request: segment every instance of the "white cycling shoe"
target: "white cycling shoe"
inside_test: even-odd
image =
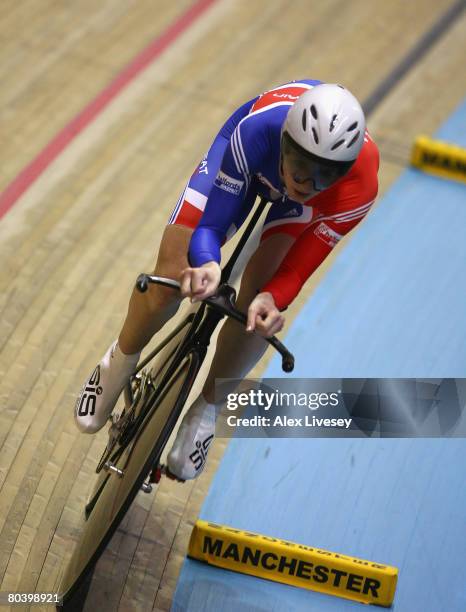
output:
[[[115,341],[109,348],[81,390],[75,405],[75,421],[78,428],[82,433],[94,434],[102,428],[106,423],[114,408],[120,394],[130,377],[135,371],[140,354],[128,355],[123,354]]]
[[[174,444],[167,457],[167,463],[170,472],[181,480],[188,480],[196,478],[204,469],[210,445],[213,440],[215,433],[216,411],[215,405],[207,404],[201,394],[185,414],[178,431]]]

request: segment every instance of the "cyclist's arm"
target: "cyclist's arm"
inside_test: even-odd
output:
[[[284,309],[293,301],[306,281],[327,257],[342,237],[353,229],[365,216],[376,198],[378,190],[378,178],[379,157],[377,146],[367,134],[367,139],[359,158],[349,176],[338,185],[335,190],[331,189],[319,196],[321,209],[329,212],[320,215],[301,235],[290,249],[273,278],[261,290],[271,293],[279,309]]]
[[[329,221],[317,222],[305,230],[290,249],[274,276],[260,291],[271,293],[278,309],[283,310],[295,299],[305,282],[315,271],[330,253],[342,237],[357,225],[360,219],[352,222],[345,223],[343,227]]]
[[[238,219],[245,216],[242,212],[243,206],[247,205],[246,196],[251,180],[260,162],[266,151],[265,135],[261,129],[259,123],[252,117],[239,124],[234,131],[226,148],[220,169],[215,179],[201,220],[193,234],[189,248],[189,262],[195,268],[213,260],[219,264],[221,260],[220,249],[229,231],[237,229],[236,224]]]
[[[371,192],[366,192],[370,199],[356,201],[354,206],[342,213],[326,217],[322,216],[309,226],[299,237],[290,249],[272,279],[263,287],[261,291],[271,293],[279,310],[286,308],[295,298],[304,284],[330,253],[343,236],[352,230],[364,217],[370,209],[376,196],[377,190],[377,183],[375,179],[375,189]]]

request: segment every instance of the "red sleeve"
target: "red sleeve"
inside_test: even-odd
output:
[[[271,293],[278,308],[283,310],[293,301],[306,281],[325,259],[342,237],[354,228],[368,212],[377,194],[378,151],[373,141],[369,140],[362,149],[360,156],[347,177],[315,198],[315,206],[317,214],[311,223],[291,247],[274,276],[261,290]]]
[[[302,233],[288,252],[273,278],[263,287],[262,291],[271,293],[277,306],[281,310],[287,307],[298,294],[305,282],[326,258],[340,239],[360,222],[360,218],[354,221],[345,223],[343,227],[329,221],[313,224]]]

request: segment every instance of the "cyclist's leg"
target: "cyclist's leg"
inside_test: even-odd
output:
[[[95,433],[104,426],[115,405],[122,390],[135,370],[142,350],[151,338],[176,311],[180,302],[179,291],[150,284],[150,288],[144,295],[133,289],[126,319],[118,340],[113,342],[82,389],[77,401],[75,411],[75,421],[78,429],[84,433]],[[188,265],[186,256],[192,229],[179,225],[170,225],[165,229],[160,247],[154,274],[171,278],[179,277],[181,270]]]
[[[177,310],[181,301],[179,291],[150,284],[149,290],[143,294],[133,290],[126,318],[118,340],[111,345],[81,390],[75,406],[75,419],[78,429],[85,433],[94,433],[104,426],[116,403],[121,392],[137,365],[141,351],[152,337]],[[156,264],[154,274],[176,279],[180,276],[182,269],[188,265],[187,256],[189,241],[193,231],[200,219],[225,149],[228,140],[220,134],[215,140],[211,148],[192,176],[181,196],[170,218],[162,239]]]
[[[217,347],[208,376],[203,389],[203,395],[209,403],[221,398],[215,398],[215,379],[220,378],[243,379],[267,350],[268,345],[259,335],[248,333],[233,320],[228,319],[222,327],[218,337]],[[237,301],[238,308],[245,312],[261,287],[270,280],[294,241],[293,237],[285,233],[275,233],[262,241],[247,265],[243,274]]]
[[[124,354],[140,353],[153,336],[178,310],[181,299],[179,291],[158,285],[150,284],[147,292],[142,294],[133,288],[126,318],[118,340],[119,347]],[[188,266],[187,253],[190,239],[193,231],[191,227],[178,224],[170,224],[165,228],[153,273],[155,275],[175,279],[179,278],[181,271]]]

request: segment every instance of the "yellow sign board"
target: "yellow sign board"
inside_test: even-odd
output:
[[[435,174],[443,177],[466,182],[466,149],[460,147],[455,145],[433,140],[425,136],[420,136],[416,138],[413,148],[411,160],[412,165],[426,172]]]
[[[389,607],[393,601],[398,575],[397,568],[287,541],[197,519],[192,532],[188,552],[188,556],[222,568],[252,575],[258,577],[313,590],[365,603]]]

